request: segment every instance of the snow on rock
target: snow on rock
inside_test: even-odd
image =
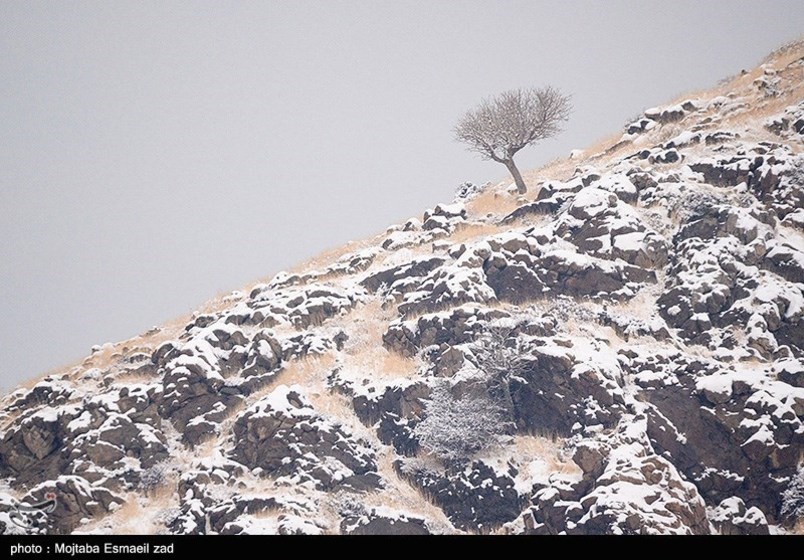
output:
[[[801,180],[804,169],[804,156],[792,153],[791,147],[762,142],[744,147],[744,154],[727,157],[714,157],[702,158],[689,166],[692,170],[701,174],[706,182],[718,187],[733,187],[745,182],[750,191],[766,206],[773,209],[780,218],[804,206],[804,185]]]
[[[404,512],[385,507],[374,507],[370,508],[358,507],[346,511],[340,528],[342,534],[359,535],[430,535],[426,520]]]
[[[426,231],[434,231],[446,234],[451,233],[457,225],[465,221],[466,217],[466,210],[461,202],[457,202],[452,204],[439,204],[433,209],[427,210],[424,214],[422,221],[422,229]]]
[[[366,443],[355,438],[341,425],[324,417],[313,409],[299,387],[281,385],[236,417],[233,427],[235,442],[231,452],[232,458],[252,468],[259,468],[267,475],[286,478],[296,484],[309,483],[319,488],[328,489],[338,486],[366,489],[376,487],[380,482],[372,449]]]
[[[518,208],[506,216],[502,221],[504,223],[511,223],[521,218],[535,214],[552,214],[564,207],[574,194],[581,190],[584,186],[582,179],[578,177],[567,182],[549,181],[543,184],[539,191],[535,202],[523,205]]]
[[[756,507],[747,508],[743,500],[737,497],[732,497],[723,500],[710,512],[710,520],[720,534],[731,535],[765,535],[769,534],[767,519],[760,509]]]
[[[804,100],[795,105],[788,106],[782,113],[769,118],[764,122],[764,127],[782,137],[787,138],[804,135]]]
[[[471,341],[483,330],[488,322],[509,315],[501,310],[490,309],[474,304],[466,304],[447,311],[436,313],[429,313],[412,320],[398,320],[391,323],[383,337],[383,342],[386,347],[405,356],[413,356],[422,349],[429,346],[445,344],[452,345],[464,343]]]
[[[327,320],[345,312],[354,306],[360,294],[360,289],[345,290],[326,284],[313,282],[297,286],[293,285],[288,286],[288,280],[282,277],[269,284],[262,284],[253,288],[247,300],[238,304],[226,314],[225,321],[237,325],[256,325],[264,327],[270,327],[278,325],[290,325],[300,329],[320,325]]]
[[[637,213],[627,204],[621,201],[616,192],[624,190],[617,185],[626,185],[633,190],[633,198],[636,198],[636,188],[626,176],[606,176],[605,182],[598,186],[585,188],[574,197],[567,210],[556,222],[556,234],[577,246],[580,251],[595,256],[613,260],[620,259],[630,264],[649,269],[658,268],[664,265],[667,259],[667,241],[641,220]]]
[[[210,301],[184,325],[167,325],[120,343],[97,346],[86,360],[3,396],[0,416],[0,531],[14,531],[13,507],[56,493],[58,508],[53,517],[29,516],[31,533],[110,533],[123,526],[180,534],[420,534],[447,532],[565,534],[766,534],[792,530],[800,520],[804,413],[804,157],[801,153],[804,112],[799,86],[804,44],[798,42],[793,64],[765,63],[755,84],[737,78],[710,94],[645,111],[616,143],[560,159],[532,175],[533,193],[520,197],[507,181],[491,189],[463,185],[455,203],[439,205],[370,239],[257,285]],[[483,449],[455,442],[459,453],[440,455],[423,431],[441,383],[450,385],[452,398],[473,397],[460,415],[443,415],[443,423],[471,421],[471,411],[493,410],[495,420],[484,425]],[[124,496],[138,507],[119,509]]]
[[[400,459],[394,464],[398,474],[418,487],[432,498],[456,527],[484,532],[498,527],[518,517],[526,498],[518,493],[514,479],[515,473],[500,473],[492,466],[480,460],[474,461],[468,465],[434,469],[415,459]]]
[[[405,293],[398,308],[403,316],[417,314],[472,302],[479,303],[487,303],[496,300],[495,293],[485,280],[485,274],[482,267],[483,259],[488,253],[488,247],[481,243],[463,252],[457,259],[443,264],[424,277],[414,290]]]
[[[655,282],[655,274],[651,271],[619,261],[611,261],[588,255],[581,254],[560,244],[539,245],[539,237],[531,237],[536,244],[528,243],[528,236],[522,236],[525,246],[513,253],[501,245],[484,261],[484,270],[487,281],[498,299],[518,303],[531,300],[562,295],[611,299],[627,299],[633,296],[642,284]],[[488,241],[495,246],[493,238]]]
[[[78,476],[69,476],[63,475],[54,480],[45,482],[34,487],[27,493],[22,502],[31,504],[44,502],[50,496],[54,496],[56,503],[55,510],[47,516],[46,520],[48,531],[58,534],[68,533],[75,529],[83,519],[101,516],[111,511],[124,502],[123,498],[102,487],[93,485],[86,480]]]
[[[559,345],[547,339],[547,344],[534,348],[529,356],[525,356],[521,373],[511,380],[510,389],[516,424],[520,429],[530,432],[553,433],[569,436],[577,426],[598,426],[611,427],[617,422],[625,407],[624,394],[616,378],[621,373],[618,363],[609,363],[603,355],[602,348],[596,341],[575,339],[568,344]]]
[[[163,374],[162,380],[163,392],[159,413],[171,419],[175,426],[183,430],[185,442],[196,444],[213,435],[229,409],[242,402],[244,397],[263,385],[273,378],[281,362],[282,351],[281,344],[261,330],[251,339],[234,325],[219,320],[202,329],[198,329],[190,340],[182,344],[167,343],[154,354]]]
[[[642,414],[624,418],[613,433],[605,439],[605,445],[592,443],[587,454],[576,454],[576,460],[584,471],[584,478],[574,485],[562,486],[566,479],[556,479],[556,483],[539,490],[533,498],[533,505],[525,514],[526,532],[539,534],[705,534],[709,532],[705,503],[694,485],[686,481],[673,465],[655,452],[646,433],[648,419]]]

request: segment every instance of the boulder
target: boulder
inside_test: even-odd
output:
[[[47,532],[51,534],[69,534],[78,526],[83,519],[98,517],[106,514],[124,502],[122,498],[114,494],[105,488],[93,485],[81,477],[64,475],[38,485],[29,491],[23,499],[22,503],[41,503],[50,497],[54,497],[56,504],[55,510],[47,516]]]
[[[375,488],[380,482],[372,449],[364,442],[354,437],[341,425],[326,418],[314,410],[299,387],[280,386],[236,417],[233,428],[235,443],[230,455],[233,459],[253,469],[258,467],[266,475],[277,477],[285,476],[300,483],[309,483],[317,488],[328,490],[338,486],[359,489]]]
[[[468,465],[455,466],[442,470],[434,470],[411,459],[396,461],[394,465],[399,474],[429,496],[444,512],[455,527],[465,530],[488,532],[518,517],[524,505],[524,497],[517,492],[513,479],[509,474],[498,472],[482,461],[475,461]]]

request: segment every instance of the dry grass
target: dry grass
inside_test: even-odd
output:
[[[279,385],[296,385],[309,390],[320,390],[327,376],[331,372],[335,362],[335,357],[331,354],[323,355],[309,355],[297,360],[285,362],[282,369],[270,384],[254,394],[253,398],[249,398],[252,402],[258,398],[267,394]]]
[[[513,211],[518,205],[515,196],[506,193],[499,189],[503,184],[498,184],[488,189],[469,201],[466,205],[467,213],[471,216],[478,218],[484,218],[490,215],[499,217],[503,217]]]
[[[219,438],[211,438],[194,447],[193,450],[194,455],[200,458],[210,458],[216,453],[219,448],[220,444]],[[233,411],[229,418],[235,417],[238,411]]]
[[[342,369],[347,372],[355,371],[367,376],[372,380],[385,379],[411,378],[416,376],[418,362],[414,359],[408,359],[387,350],[383,345],[382,337],[389,323],[395,316],[395,310],[391,308],[383,308],[379,299],[374,299],[352,311],[349,323],[343,326],[349,337],[345,348]]]
[[[804,57],[804,40],[798,40],[782,47],[771,53],[756,67],[746,70],[733,76],[714,87],[703,90],[683,92],[671,100],[669,104],[677,104],[692,98],[709,99],[735,91],[753,89],[753,81],[764,74],[763,64],[778,71],[784,71],[788,65]]]
[[[459,226],[452,234],[446,237],[449,241],[457,244],[475,240],[479,238],[494,235],[500,233],[505,229],[494,223],[472,223]]]
[[[383,490],[366,494],[363,498],[364,504],[369,507],[382,506],[410,513],[427,519],[438,532],[449,533],[456,532],[442,510],[434,504],[426,494],[399,477],[392,465],[397,458],[391,447],[385,446],[378,456],[378,470],[387,485]]]
[[[73,365],[56,368],[47,371],[46,373],[31,377],[26,379],[15,387],[9,390],[6,394],[9,394],[19,389],[31,390],[32,388],[46,377],[50,376],[55,377],[66,374],[68,370],[77,365],[78,364],[73,364]]]
[[[542,181],[568,181],[572,176],[576,168],[583,162],[583,158],[572,158],[567,157],[555,159],[541,167],[523,172],[523,178],[527,184],[532,186],[537,184]],[[531,186],[526,196],[529,200],[534,200],[539,189]]]
[[[751,104],[747,110],[725,116],[720,122],[721,125],[737,129],[744,127],[760,131],[765,129],[756,129],[756,123],[779,113],[789,106],[804,98],[804,84],[798,84],[791,92],[781,96],[762,99],[755,103]]]
[[[619,130],[598,140],[583,151],[583,155],[591,159],[597,159],[605,157],[615,157],[622,150],[632,149],[629,141],[614,149],[618,145],[623,135],[623,131]],[[568,162],[578,163],[578,159],[571,159]]]
[[[788,65],[804,56],[804,36],[781,46],[769,54],[763,61],[763,63],[773,63],[776,68],[781,68]]]
[[[540,460],[546,462],[549,472],[576,475],[582,474],[580,468],[570,459],[565,456],[562,448],[564,440],[551,438],[539,435],[516,435],[512,444],[514,461],[520,465],[526,465],[535,460]]]
[[[632,298],[622,301],[613,301],[606,304],[609,312],[622,314],[639,318],[644,320],[648,319],[657,313],[657,309],[655,306],[655,301],[663,291],[664,279],[660,276],[655,284],[646,286],[639,290]]]
[[[107,370],[118,364],[123,356],[136,352],[151,353],[163,342],[176,338],[191,319],[191,315],[187,314],[166,323],[156,331],[149,331],[125,340],[103,346],[100,351],[91,354],[79,361],[51,369],[43,373],[27,379],[9,392],[19,388],[30,389],[45,378],[49,376],[56,377],[67,375],[74,380],[84,374],[88,369],[95,368],[103,370]],[[136,380],[136,376],[128,376],[125,381],[130,382]],[[151,379],[147,376],[143,376],[142,380]]]
[[[382,344],[382,336],[389,323],[396,315],[396,310],[389,308],[383,308],[381,298],[373,298],[352,310],[348,317],[348,322],[342,325],[350,338],[346,346],[347,354],[357,354]]]
[[[317,271],[322,271],[326,268],[334,264],[347,255],[369,247],[378,246],[386,232],[382,232],[361,240],[347,242],[347,243],[341,246],[327,249],[317,255],[290,268],[288,272],[294,274],[302,274]]]
[[[373,447],[379,447],[380,443],[374,431],[370,428],[364,425],[355,414],[350,401],[347,397],[337,393],[332,393],[323,389],[320,391],[311,391],[306,394],[314,409],[319,413],[346,428],[346,430],[355,436],[371,443]]]
[[[175,491],[176,485],[174,480],[161,485],[155,492],[144,497],[136,493],[129,493],[125,496],[125,500],[121,507],[106,517],[90,523],[81,529],[97,529],[100,524],[111,528],[114,534],[129,535],[143,534],[147,535],[160,533],[165,529],[159,521],[159,514],[166,509],[178,505],[178,496]]]

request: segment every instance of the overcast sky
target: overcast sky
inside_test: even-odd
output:
[[[804,31],[804,2],[632,1],[625,2],[439,1],[91,2],[3,1],[0,11],[0,389],[85,356],[93,344],[123,339],[193,309],[218,292],[235,289],[349,240],[363,238],[451,197],[458,183],[496,181],[504,177],[504,167],[477,159],[452,140],[451,129],[459,116],[483,97],[508,88],[551,84],[573,96],[575,110],[563,136],[520,154],[520,168],[530,168],[611,134],[639,111],[756,65],[766,53]]]

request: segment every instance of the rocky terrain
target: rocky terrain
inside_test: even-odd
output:
[[[463,187],[455,201],[270,279],[211,301],[193,315],[124,342],[96,347],[82,363],[5,395],[0,420],[0,530],[7,533],[429,534],[464,532],[518,534],[766,534],[804,531],[804,43],[775,51],[760,67],[642,114],[615,138],[529,173],[530,193],[520,198],[508,184]],[[55,495],[55,510],[49,513],[18,509]]]

